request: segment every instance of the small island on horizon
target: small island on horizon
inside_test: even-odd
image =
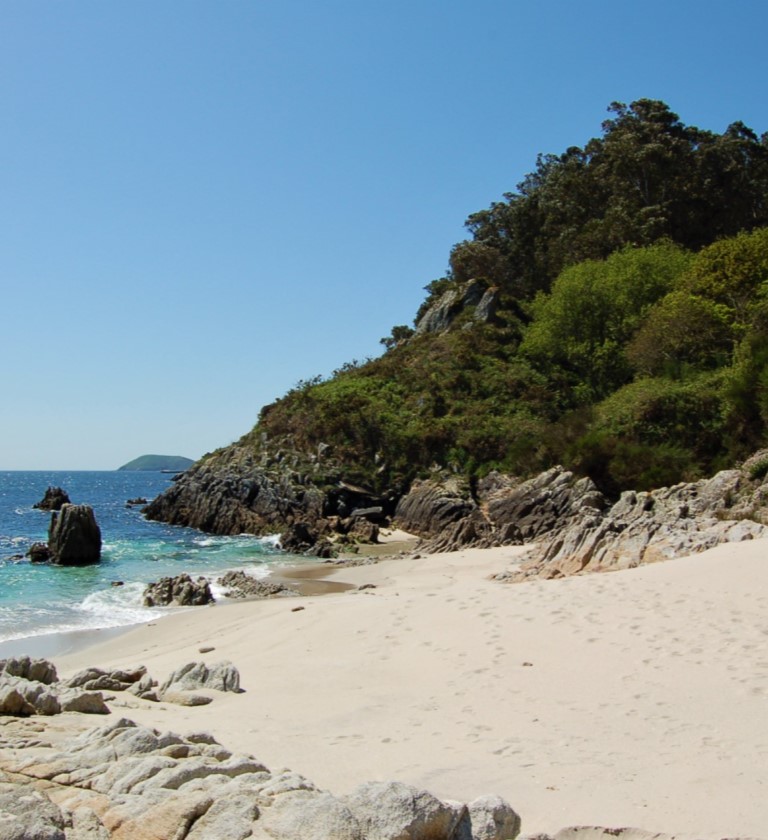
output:
[[[193,460],[182,456],[173,456],[148,454],[139,457],[125,464],[118,468],[119,471],[171,471],[176,472],[183,471],[189,468],[194,462]]]

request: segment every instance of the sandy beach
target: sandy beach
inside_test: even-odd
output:
[[[143,626],[76,653],[54,658],[62,677],[86,666],[145,665],[158,680],[185,662],[231,660],[240,670],[243,694],[218,693],[207,707],[182,707],[117,695],[112,711],[158,728],[180,732],[208,730],[230,748],[252,753],[272,769],[290,767],[337,795],[368,779],[395,779],[427,788],[439,797],[466,800],[488,792],[504,796],[522,816],[524,834],[576,825],[627,826],[699,838],[768,836],[768,541],[725,545],[699,555],[626,571],[509,585],[487,579],[517,561],[524,549],[502,548],[383,560],[376,564],[328,571],[327,579],[355,587],[334,593],[193,609]]]

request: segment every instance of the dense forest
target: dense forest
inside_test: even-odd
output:
[[[468,239],[453,246],[446,275],[431,282],[412,326],[399,325],[382,342],[386,349],[379,358],[346,365],[327,379],[305,380],[263,411],[255,428],[239,443],[258,450],[286,448],[307,454],[326,451],[351,479],[377,489],[398,488],[435,467],[477,477],[495,468],[525,476],[558,462],[590,476],[608,493],[691,480],[740,458],[765,442],[768,419],[768,140],[738,121],[719,134],[684,125],[664,102],[643,99],[627,105],[614,103],[598,137],[558,155],[543,155],[514,192],[467,219]]]

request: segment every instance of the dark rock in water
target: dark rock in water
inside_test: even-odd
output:
[[[48,544],[51,554],[51,561],[58,565],[86,565],[100,561],[101,545],[101,533],[94,516],[93,509],[88,505],[65,504],[59,512],[54,512],[50,523]]]
[[[126,505],[131,507],[134,506],[145,505],[149,502],[146,498],[142,497],[135,497],[137,498],[127,499]]]
[[[32,507],[43,510],[54,511],[60,510],[63,505],[71,502],[67,493],[60,487],[49,486],[45,492],[43,499]]]
[[[307,552],[313,547],[319,538],[319,534],[305,522],[296,522],[287,529],[280,537],[280,546],[285,551],[298,554]]]
[[[50,549],[46,543],[38,542],[34,542],[30,547],[26,555],[32,563],[42,563],[49,562],[51,558]]]
[[[217,583],[226,589],[225,595],[230,598],[262,598],[278,596],[297,596],[299,592],[283,584],[274,581],[259,579],[247,574],[242,571],[238,570],[228,572],[218,578]]]
[[[148,585],[145,590],[143,601],[144,605],[149,607],[170,605],[185,606],[199,606],[208,604],[214,601],[208,580],[201,576],[195,581],[187,574],[181,574],[174,577],[165,577]]]
[[[302,475],[281,464],[279,468],[263,468],[251,456],[241,456],[237,459],[227,460],[214,457],[190,469],[182,477],[148,505],[144,512],[148,519],[189,526],[210,533],[228,535],[244,533],[261,534],[277,534],[293,522],[302,521],[313,523],[323,516],[326,494]]]

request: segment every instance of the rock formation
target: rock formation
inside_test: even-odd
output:
[[[34,508],[49,511],[59,511],[63,505],[70,503],[70,499],[66,491],[59,487],[49,486],[45,491],[43,499],[39,502],[33,505]]]
[[[149,607],[174,605],[179,606],[202,606],[214,602],[214,598],[211,592],[209,582],[206,578],[201,576],[194,580],[187,573],[183,573],[174,577],[164,577],[155,582],[148,584],[144,591],[143,600],[144,605]]]
[[[761,521],[768,496],[768,483],[764,477],[753,478],[752,464],[766,453],[759,453],[738,469],[722,471],[711,478],[647,492],[625,492],[614,505],[605,508],[589,491],[580,497],[581,503],[560,526],[544,533],[528,559],[518,569],[501,575],[502,580],[517,581],[533,577],[553,578],[582,572],[620,569],[704,551],[721,543],[768,537],[768,527]]]
[[[284,597],[292,597],[300,595],[296,590],[278,582],[256,578],[240,570],[227,572],[216,580],[219,586],[225,587],[225,597],[234,598],[263,598],[279,596]]]
[[[346,534],[351,530],[360,529],[359,540],[366,529],[373,537],[377,532],[366,528],[361,522],[388,523],[397,499],[389,494],[382,496],[343,480],[340,469],[326,456],[318,454],[307,455],[284,451],[275,446],[259,450],[245,442],[207,457],[183,474],[176,482],[148,505],[143,512],[148,519],[189,526],[210,533],[225,535],[248,533],[264,535],[285,534],[299,524],[315,537],[301,552],[313,549],[317,541],[332,534]]]
[[[430,537],[441,533],[448,527],[464,519],[476,510],[477,505],[471,497],[469,485],[461,479],[453,477],[445,480],[435,479],[415,481],[408,494],[403,497],[398,504],[395,513],[395,518],[399,526],[405,530],[423,537]]]
[[[32,563],[45,563],[50,561],[51,557],[51,553],[47,543],[39,542],[35,542],[30,547],[26,553],[26,555]]]
[[[77,712],[108,715],[109,711],[100,692],[85,691],[58,681],[55,667],[46,660],[34,660],[27,657],[0,659],[0,715],[5,715],[26,717],[37,715],[49,716],[65,712]]]
[[[170,691],[192,691],[200,689],[210,689],[219,691],[240,693],[240,676],[238,670],[231,662],[223,661],[212,665],[207,665],[203,662],[191,662],[173,671],[160,686],[159,691],[161,696]]]
[[[493,318],[498,304],[498,290],[494,288],[487,288],[485,284],[477,280],[469,280],[457,288],[446,291],[431,305],[418,321],[415,331],[416,335],[444,332],[449,329],[458,316],[465,311],[475,307],[471,314],[475,320],[486,322]]]
[[[148,505],[144,512],[149,519],[190,526],[209,533],[228,535],[241,533],[270,534],[278,533],[294,522],[303,521],[312,524],[324,515],[325,494],[306,477],[284,465],[272,468],[260,464],[253,455],[238,451],[210,457],[183,474],[181,478]]]
[[[397,782],[364,783],[347,796],[336,797],[317,788],[310,780],[288,770],[273,773],[253,756],[233,754],[204,732],[182,736],[147,728],[122,718],[53,745],[33,736],[21,722],[4,728],[4,749],[0,766],[6,778],[0,785],[0,802],[6,825],[14,825],[14,840],[50,839],[129,840],[291,840],[308,836],[316,840],[513,840],[519,832],[520,819],[508,803],[497,797],[482,797],[468,804],[441,801],[425,791]]]
[[[53,512],[48,535],[48,544],[51,555],[51,562],[60,565],[85,565],[95,563],[100,560],[102,542],[100,529],[96,522],[93,510],[89,505],[64,504],[59,512]]]

